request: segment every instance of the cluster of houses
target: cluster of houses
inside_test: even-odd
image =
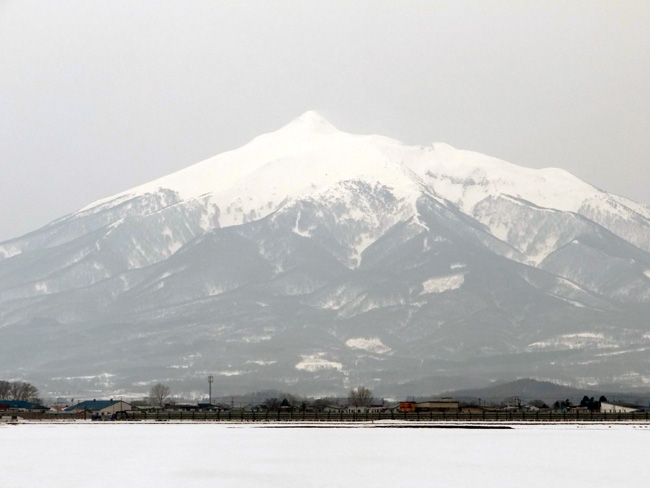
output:
[[[626,403],[620,403],[598,402],[598,407],[582,406],[557,405],[550,407],[538,403],[520,404],[505,404],[498,406],[486,406],[471,404],[465,404],[449,399],[444,399],[437,401],[415,402],[401,402],[398,409],[403,412],[438,412],[468,414],[481,414],[487,412],[509,411],[538,412],[559,411],[569,413],[587,413],[591,411],[598,413],[629,413],[647,411],[648,407]]]
[[[25,401],[0,400],[0,417],[13,416],[28,413],[45,413],[96,420],[118,420],[129,417],[129,413],[137,410],[149,413],[156,411],[198,411],[202,412],[215,411],[223,412],[232,410],[257,412],[272,411],[290,411],[345,414],[417,413],[482,414],[501,411],[547,412],[590,413],[626,413],[646,411],[650,408],[626,403],[601,401],[596,402],[583,403],[579,406],[574,406],[567,402],[557,403],[551,408],[538,401],[523,405],[519,402],[503,404],[499,406],[488,406],[465,403],[450,398],[446,398],[430,401],[407,401],[391,404],[384,403],[365,405],[345,405],[327,404],[321,401],[311,403],[303,402],[298,405],[293,405],[285,399],[270,407],[267,403],[237,408],[232,405],[205,403],[168,403],[161,407],[139,402],[132,403],[122,400],[88,400],[69,405],[56,405],[49,407]]]
[[[26,401],[0,400],[0,416],[13,416],[23,413],[47,413],[73,416],[82,413],[86,413],[93,418],[114,418],[118,413],[131,411],[135,408],[130,404],[124,401],[110,399],[112,400],[92,400],[80,402],[71,406],[66,406],[56,405],[48,407],[35,403]]]

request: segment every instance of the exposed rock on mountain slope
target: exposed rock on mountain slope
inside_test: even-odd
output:
[[[472,386],[488,378],[539,377],[573,382],[576,386],[600,383],[634,387],[649,383],[647,350],[650,346],[650,208],[594,188],[560,169],[533,170],[438,143],[423,147],[409,147],[389,138],[342,133],[311,111],[278,131],[258,137],[244,147],[214,157],[176,173],[94,203],[39,230],[0,245],[0,370],[7,376],[25,376],[44,382],[51,391],[145,391],[147,382],[167,381],[179,392],[200,388],[207,373],[216,375],[218,387],[239,391],[263,387],[294,388],[306,393],[335,392],[361,383],[383,392]]]

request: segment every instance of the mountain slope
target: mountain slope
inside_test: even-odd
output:
[[[37,378],[53,391],[144,391],[149,381],[173,382],[175,391],[192,391],[208,373],[217,376],[217,386],[228,389],[294,388],[307,392],[336,392],[361,382],[386,393],[412,388],[434,388],[457,380],[461,388],[489,379],[524,375],[572,382],[577,386],[604,382],[633,388],[648,383],[646,350],[650,345],[650,209],[599,190],[559,169],[534,170],[441,144],[413,148],[386,137],[345,134],[311,111],[277,131],[258,137],[240,149],[221,154],[176,173],[91,204],[36,231],[0,245],[0,372]]]

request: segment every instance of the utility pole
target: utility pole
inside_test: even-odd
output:
[[[212,404],[212,397],[211,390],[213,381],[213,377],[211,374],[209,377],[208,375],[209,393],[209,404]]]

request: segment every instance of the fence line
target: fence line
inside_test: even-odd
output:
[[[586,422],[649,421],[649,412],[616,413],[580,412],[528,412],[486,411],[479,413],[434,412],[384,412],[380,413],[316,412],[300,412],[280,411],[276,412],[224,411],[211,412],[167,410],[167,411],[148,412],[144,411],[120,412],[117,420],[155,420],[159,421],[170,420],[177,420],[216,422],[232,421],[259,422],[281,421],[340,422],[353,422],[391,420],[413,421],[488,422],[520,421],[531,422],[571,422],[582,421]],[[91,412],[82,412],[75,415],[63,415],[59,414],[22,412],[12,413],[6,412],[7,417],[18,417],[28,420],[58,420],[91,419]]]
[[[252,412],[248,411],[202,412],[167,411],[154,413],[138,412],[129,413],[128,418],[134,420],[184,420],[207,421],[298,421],[325,422],[329,421],[346,422],[390,420],[417,421],[461,421],[465,422],[478,421],[538,421],[542,422],[581,421],[609,422],[614,421],[650,421],[649,412],[617,413],[598,413],[594,412],[584,413],[576,413],[564,412],[560,413],[544,412],[493,412],[471,413],[441,412],[385,412],[381,413],[305,412]]]

